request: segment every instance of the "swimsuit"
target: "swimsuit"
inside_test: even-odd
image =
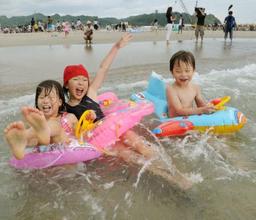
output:
[[[68,122],[67,115],[69,113],[65,112],[61,115],[61,116],[60,120],[61,126],[64,130],[68,137],[73,137],[74,132],[72,126],[71,128]],[[47,152],[52,151],[58,149],[62,149],[62,148],[67,145],[63,143],[64,144],[56,144],[44,145],[36,146],[33,151],[36,152]],[[74,146],[74,141],[73,144],[72,146]],[[69,143],[68,144],[69,146]]]
[[[96,117],[95,122],[103,118],[104,116],[104,115],[98,103],[93,100],[87,96],[85,95],[82,99],[80,103],[79,104],[75,106],[71,106],[68,104],[66,104],[66,108],[67,112],[75,114],[75,117],[76,115],[77,119],[80,119],[81,115],[87,110],[91,110],[95,111],[96,115]]]
[[[71,128],[68,122],[67,115],[69,113],[65,112],[62,114],[60,121],[61,125],[61,126],[64,130],[68,136],[70,136],[74,133],[72,127]]]

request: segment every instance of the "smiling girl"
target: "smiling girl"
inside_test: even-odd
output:
[[[18,159],[22,159],[25,154],[25,149],[27,146],[31,147],[41,145],[46,145],[56,143],[69,143],[69,136],[73,134],[73,129],[77,123],[77,119],[74,114],[67,113],[63,113],[65,107],[65,103],[63,91],[61,85],[57,81],[51,80],[47,80],[42,82],[37,86],[35,100],[35,104],[36,108],[32,107],[22,107],[21,111],[24,117],[25,121],[29,124],[30,128],[25,128],[24,122],[20,121],[14,122],[10,124],[5,128],[4,133],[6,139],[11,148],[13,155]]]

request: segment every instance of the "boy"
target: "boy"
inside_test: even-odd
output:
[[[167,84],[166,91],[167,99],[168,103],[169,117],[185,116],[190,115],[196,114],[211,113],[215,111],[213,104],[207,104],[203,98],[201,94],[200,87],[191,81],[193,76],[195,72],[195,58],[191,52],[183,51],[178,51],[171,57],[170,62],[170,71],[171,71],[175,81],[172,85]],[[196,108],[193,105],[194,100],[196,104]]]

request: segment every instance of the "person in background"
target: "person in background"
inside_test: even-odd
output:
[[[182,35],[182,31],[184,26],[184,19],[182,15],[182,13],[180,16],[178,30],[178,34],[181,33]]]
[[[203,41],[204,33],[204,27],[206,14],[205,12],[205,8],[195,8],[195,14],[197,18],[197,23],[195,31],[196,42],[198,42],[198,39],[200,33],[201,42]]]
[[[53,20],[50,15],[49,17],[48,15],[47,22],[47,31],[49,32],[54,31],[53,28]]]
[[[155,19],[154,20],[152,23],[152,31],[157,32],[158,30],[158,21],[159,20]]]
[[[31,23],[31,32],[34,32],[34,28],[35,22],[34,17],[32,17],[31,21],[30,25]]]
[[[96,19],[93,23],[94,30],[98,31],[97,30],[99,29],[99,25],[97,20]]]
[[[64,21],[66,22],[63,22],[63,27],[64,35],[66,38],[69,34],[70,30],[70,25],[68,21]]]
[[[172,14],[172,7],[168,7],[167,11],[166,11],[167,27],[166,40],[167,46],[169,43],[170,38],[172,31],[173,23],[175,19],[175,18]]]
[[[232,42],[233,36],[233,30],[236,26],[236,22],[232,11],[229,11],[228,15],[229,14],[225,19],[224,22],[224,33],[225,31],[224,38],[226,42],[226,40],[229,32],[230,41],[231,40]]]
[[[84,28],[82,23],[80,19],[78,19],[76,23],[76,29],[79,30],[83,30]]]
[[[86,45],[90,45],[92,44],[93,34],[93,28],[92,23],[91,21],[87,21],[86,26],[84,30],[84,38]]]

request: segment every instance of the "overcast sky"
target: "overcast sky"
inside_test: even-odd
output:
[[[159,12],[166,12],[167,7],[172,5],[174,10],[174,11],[183,12],[181,5],[179,0],[175,1],[175,0],[170,1],[164,0],[0,0],[0,15],[5,15],[9,17],[13,16],[28,15],[39,12],[48,15],[52,15],[56,13],[63,15],[86,15],[102,17],[108,17],[125,18],[133,15],[153,13],[157,10]],[[211,13],[218,17],[222,21],[227,14],[228,5],[233,4],[233,10],[237,23],[256,23],[256,0],[183,0],[184,3],[189,13],[192,14],[197,1],[198,2],[198,6],[206,8],[206,13]]]

